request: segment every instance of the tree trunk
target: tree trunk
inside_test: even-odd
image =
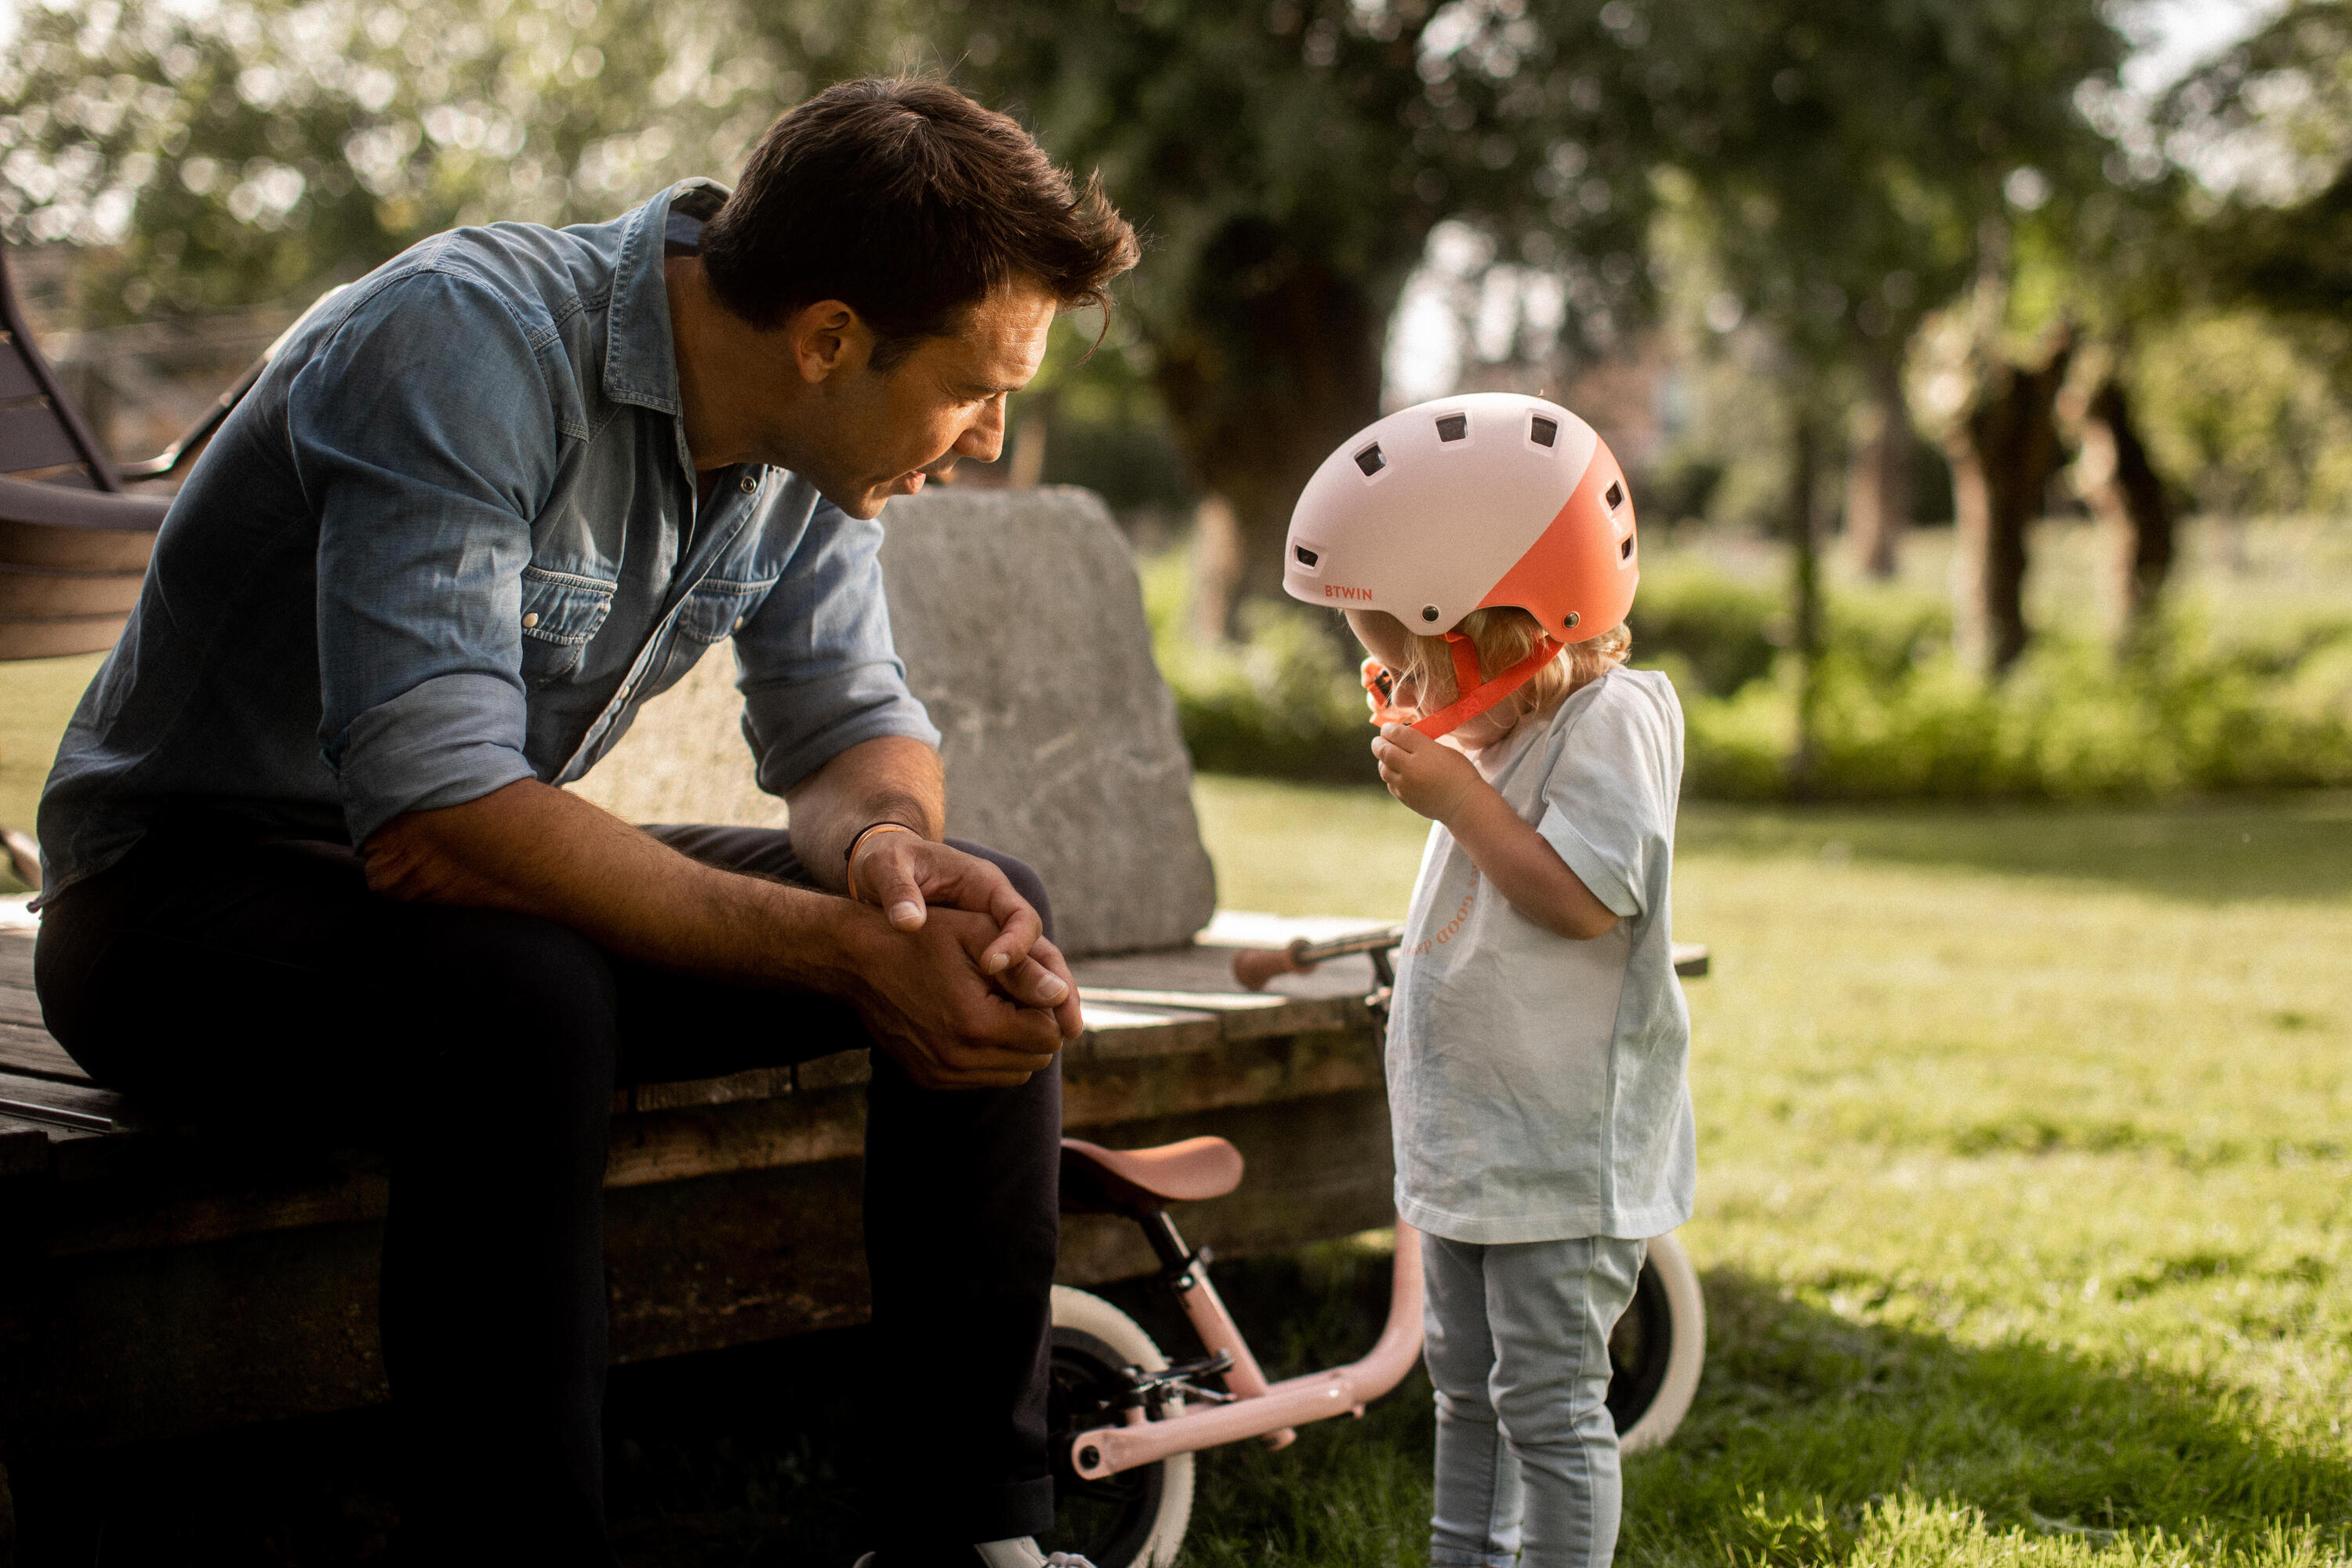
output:
[[[1234,224],[1205,255],[1180,329],[1154,342],[1159,363],[1156,381],[1167,404],[1176,441],[1195,479],[1224,510],[1232,530],[1230,561],[1196,578],[1201,592],[1223,591],[1224,601],[1198,604],[1203,622],[1232,633],[1242,599],[1280,594],[1283,547],[1292,510],[1308,478],[1331,449],[1379,415],[1381,321],[1367,285],[1340,274],[1265,221],[1250,217]],[[1225,521],[1203,510],[1215,527]]]
[[[1874,361],[1869,369],[1869,389],[1848,470],[1845,510],[1847,544],[1858,570],[1877,580],[1892,579],[1896,571],[1902,541],[1910,521],[1913,433],[1903,390],[1900,361],[1891,357]]]
[[[2084,404],[2079,422],[2080,454],[2074,469],[2078,489],[2097,520],[2101,535],[2102,596],[2117,647],[2126,648],[2142,634],[2153,616],[2175,558],[2175,521],[2161,479],[2156,472],[2134,426],[2126,392],[2112,375],[2103,380]]]
[[[1012,435],[1008,483],[1014,488],[1034,488],[1041,482],[1050,438],[1055,407],[1050,393],[1026,410]]]
[[[1234,634],[1233,616],[1239,599],[1243,571],[1243,547],[1235,510],[1223,495],[1213,492],[1202,499],[1194,512],[1192,609],[1194,635],[1205,643],[1224,641]]]
[[[2062,333],[2041,365],[1995,364],[1972,406],[1949,426],[1945,439],[1953,471],[1956,531],[1953,574],[1956,647],[1963,662],[1987,679],[1997,679],[2011,666],[2029,640],[2022,611],[2029,525],[2042,514],[2048,486],[2063,457],[2053,412],[2074,349],[2072,331]]]
[[[1790,542],[1791,647],[1800,662],[1796,743],[1786,766],[1790,792],[1801,799],[1810,793],[1817,761],[1821,659],[1824,637],[1820,576],[1817,511],[1822,442],[1818,418],[1809,403],[1795,413],[1788,521]]]

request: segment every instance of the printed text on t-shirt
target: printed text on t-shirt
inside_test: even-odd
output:
[[[1478,893],[1481,871],[1474,863],[1471,868],[1470,884],[1452,918],[1430,938],[1425,939],[1414,946],[1409,956],[1423,956],[1430,952],[1433,946],[1447,943],[1463,930]]]

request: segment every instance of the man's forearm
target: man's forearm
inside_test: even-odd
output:
[[[858,941],[883,929],[877,914],[813,891],[716,869],[691,859],[583,799],[528,779],[457,806],[402,816],[379,831],[362,849],[371,888],[394,898],[508,909],[564,924],[616,955],[744,984],[846,993],[859,970]]]
[[[824,887],[838,889],[844,886],[844,854],[858,831],[877,821],[897,821],[937,841],[944,832],[944,781],[940,756],[922,742],[902,737],[881,737],[849,748],[787,793],[794,852],[806,871]]]

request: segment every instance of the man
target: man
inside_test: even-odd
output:
[[[75,715],[41,805],[49,881],[36,975],[51,1031],[101,1082],[193,1102],[366,1119],[392,1153],[383,1299],[384,1358],[415,1476],[408,1543],[423,1562],[604,1563],[600,1421],[605,1352],[600,1204],[607,1107],[614,1083],[707,1076],[872,1044],[866,1226],[877,1343],[883,1405],[916,1411],[891,1464],[927,1500],[890,1523],[882,1564],[1031,1563],[1053,1508],[1043,1421],[1059,1128],[1058,1047],[1078,1031],[1076,998],[1033,874],[1008,858],[945,844],[938,742],[893,653],[876,554],[886,500],[1001,449],[1005,398],[1034,375],[1057,310],[1098,302],[1138,249],[1094,182],[1076,190],[1015,124],[933,81],[839,85],[776,121],[732,195],[690,181],[610,224],[559,231],[509,224],[428,239],[336,297],[303,326],[217,437],[170,510],[136,614]],[[612,748],[642,704],[731,637],[760,784],[790,802],[793,831],[631,827],[561,789]],[[180,1019],[234,1014],[243,1034],[195,1047]],[[957,1345],[954,1390],[932,1386],[939,1344]]]

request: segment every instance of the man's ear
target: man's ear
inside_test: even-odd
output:
[[[788,350],[804,383],[818,385],[845,373],[863,369],[870,360],[875,338],[855,308],[836,299],[808,304],[793,313],[784,327]]]

